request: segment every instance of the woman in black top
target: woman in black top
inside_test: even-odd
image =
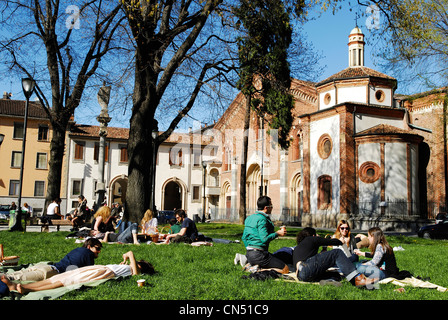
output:
[[[357,271],[354,265],[346,256],[342,250],[332,250],[318,253],[319,247],[324,246],[339,246],[343,243],[337,239],[328,239],[316,236],[316,229],[307,227],[302,230],[297,236],[297,245],[294,250],[293,255],[293,261],[296,268],[296,273],[299,280],[309,282],[319,281],[328,269],[332,267],[338,267],[340,271],[349,282],[358,287],[372,288],[377,279],[368,279]]]

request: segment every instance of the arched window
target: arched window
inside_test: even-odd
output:
[[[214,187],[219,187],[219,171],[215,168],[213,169],[211,169],[209,176],[209,186]]]
[[[332,179],[331,177],[327,175],[323,175],[318,178],[318,209],[324,210],[326,209],[330,209],[332,206]]]

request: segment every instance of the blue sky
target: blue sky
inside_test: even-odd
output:
[[[370,32],[366,25],[371,20],[368,20],[370,15],[356,19],[356,15],[361,16],[362,13],[365,13],[365,8],[349,10],[349,7],[346,3],[342,8],[333,14],[330,10],[321,14],[322,15],[314,20],[309,21],[304,24],[303,28],[308,37],[308,39],[313,45],[317,52],[322,54],[322,59],[321,64],[326,67],[322,76],[318,81],[323,80],[332,75],[348,67],[348,37],[351,30],[357,25],[364,34],[367,43]],[[379,71],[383,72],[380,68],[374,65],[372,60],[371,49],[366,42],[365,51],[365,66]]]
[[[307,22],[303,27],[307,35],[307,40],[312,43],[315,49],[322,57],[321,65],[326,66],[322,75],[314,81],[320,81],[348,67],[348,36],[350,32],[357,24],[362,30],[365,35],[367,43],[365,49],[365,66],[386,73],[381,67],[374,65],[372,57],[372,49],[369,45],[369,38],[370,32],[367,25],[370,14],[365,15],[365,8],[361,7],[354,7],[351,12],[347,2],[343,2],[343,7],[334,14],[330,10],[322,14],[315,19]],[[9,79],[5,81],[0,81],[2,92],[7,91],[13,94],[12,99],[24,99],[21,86],[20,79],[12,84]],[[405,90],[400,84],[400,80],[398,77],[398,88],[397,93],[416,93],[417,91],[411,89]],[[114,126],[123,126],[127,127],[129,123],[120,123],[122,124],[110,123]],[[86,118],[84,118],[77,120],[85,124]],[[361,16],[355,21],[356,15]],[[379,21],[381,24],[381,15]]]

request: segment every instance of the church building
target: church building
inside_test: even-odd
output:
[[[269,119],[261,119],[253,113],[249,133],[249,144],[246,179],[247,215],[251,214],[255,208],[256,199],[261,193],[272,197],[274,207],[272,219],[279,222],[317,227],[335,227],[339,219],[348,219],[355,229],[365,229],[375,225],[388,230],[415,230],[427,217],[427,187],[421,185],[426,183],[427,147],[421,148],[424,138],[433,134],[429,127],[415,125],[409,107],[410,101],[408,97],[396,95],[397,79],[364,66],[364,35],[358,26],[349,33],[347,68],[317,83],[293,80],[290,91],[295,99],[293,127],[290,134],[292,144],[288,150],[280,150],[275,144],[275,137],[266,133]],[[243,126],[245,100],[241,92],[213,128],[221,132],[223,139],[223,166],[221,170],[222,189],[220,207],[237,220],[238,216],[241,151],[241,138],[236,134],[228,135]]]

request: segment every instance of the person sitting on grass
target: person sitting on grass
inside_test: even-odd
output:
[[[89,282],[98,280],[109,279],[122,276],[123,277],[141,274],[154,274],[155,272],[154,267],[148,262],[144,260],[136,261],[135,257],[132,251],[123,254],[123,260],[120,264],[100,265],[88,266],[68,271],[62,274],[56,275],[48,279],[28,284],[23,284],[12,282],[4,276],[1,277],[1,281],[6,285],[10,291],[16,291],[21,294],[25,294],[31,292],[55,289],[60,287]]]
[[[169,222],[171,230],[169,233],[170,234],[180,233],[181,227],[180,225],[175,218],[173,218],[169,220]]]
[[[199,234],[196,225],[194,221],[187,217],[187,215],[185,211],[181,209],[177,209],[175,212],[176,220],[181,224],[181,228],[179,232],[167,235],[165,239],[165,243],[169,243],[172,238],[172,242],[183,242],[190,243],[201,240],[203,239],[199,239]]]
[[[246,255],[247,261],[252,267],[249,271],[253,271],[273,270],[279,273],[284,274],[289,273],[289,267],[281,260],[275,257],[268,251],[270,242],[280,236],[286,236],[286,229],[281,229],[274,232],[274,225],[270,218],[270,215],[272,211],[272,204],[271,199],[267,196],[263,196],[257,199],[257,206],[258,210],[253,214],[246,218],[242,239],[246,248]],[[254,267],[258,265],[261,270]]]
[[[96,212],[94,215],[94,220],[92,223],[92,230],[98,231],[104,233],[108,231],[114,231],[115,229],[112,222],[111,209],[110,207],[106,206],[101,206]]]
[[[358,271],[361,272],[367,276],[372,275],[377,275],[381,281],[382,280],[388,277],[399,275],[399,270],[397,266],[394,252],[392,248],[389,244],[382,230],[378,227],[373,227],[368,230],[368,239],[370,244],[369,246],[370,252],[363,252],[356,249],[356,254],[373,259],[366,262],[358,262],[356,265]],[[384,270],[380,269],[384,262],[385,268]]]
[[[341,241],[345,245],[347,250],[346,254],[350,260],[350,261],[354,262],[358,262],[358,256],[355,252],[356,249],[364,248],[369,246],[369,242],[366,236],[362,234],[358,234],[354,237],[351,233],[351,229],[348,221],[344,220],[339,220],[335,233],[332,237]],[[338,248],[342,249],[342,247],[332,247],[334,248]]]
[[[166,237],[170,234],[176,234],[180,232],[181,228],[180,224],[178,224],[176,219],[175,218],[171,218],[168,222],[169,222],[169,229],[167,234],[160,233],[159,236],[159,240],[161,240],[165,241],[159,244],[168,244],[168,242],[166,242]],[[161,229],[164,230],[165,227]]]
[[[87,200],[83,195],[79,195],[78,198],[78,203],[76,208],[73,212],[73,213],[68,216],[67,219],[71,221],[73,227],[71,231],[76,231],[85,223],[85,219],[87,215]]]
[[[156,234],[157,230],[157,219],[153,217],[152,211],[148,209],[145,214],[140,223],[143,229],[143,234],[138,234],[138,223],[130,223],[127,228],[117,234],[113,231],[109,231],[105,232],[101,242],[115,242],[131,244],[139,245],[139,236],[143,237],[140,239],[146,240],[146,236],[148,236],[152,233]],[[91,234],[94,236],[101,237],[101,233],[95,232],[95,231]]]
[[[148,235],[157,233],[158,221],[153,212],[151,209],[147,209],[142,219],[140,224],[142,231],[143,234]]]

